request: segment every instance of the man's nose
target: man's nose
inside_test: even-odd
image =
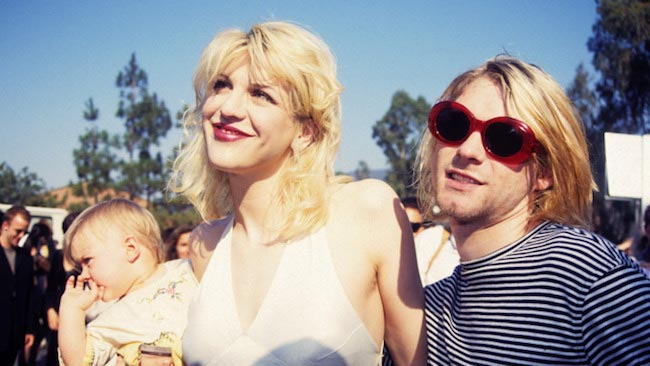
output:
[[[477,161],[482,161],[485,157],[486,153],[485,149],[483,145],[482,137],[479,131],[473,131],[462,144],[458,146],[457,153],[464,158]]]

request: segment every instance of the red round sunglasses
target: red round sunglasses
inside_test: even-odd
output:
[[[472,132],[477,131],[481,134],[483,146],[489,155],[501,162],[513,164],[519,164],[529,159],[539,144],[529,126],[523,122],[509,117],[498,117],[483,121],[476,118],[466,107],[459,103],[451,101],[443,101],[434,105],[429,113],[428,122],[429,131],[440,141],[451,146],[459,146],[469,137]]]

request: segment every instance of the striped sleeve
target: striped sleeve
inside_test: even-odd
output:
[[[585,349],[592,365],[650,365],[650,289],[647,278],[636,269],[628,267],[618,267],[606,274],[593,285],[585,299],[583,311],[583,326]]]

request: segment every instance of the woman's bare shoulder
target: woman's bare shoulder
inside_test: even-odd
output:
[[[225,217],[220,219],[202,222],[193,229],[191,237],[193,246],[198,245],[209,247],[211,244],[216,245],[216,242],[213,241],[215,235],[219,238],[227,227],[230,221],[229,217]]]
[[[229,216],[221,219],[203,222],[195,227],[190,236],[190,257],[196,277],[200,280],[211,257],[223,233],[227,228],[230,221]]]
[[[374,210],[391,208],[395,202],[399,200],[394,190],[387,184],[383,181],[375,179],[365,179],[363,180],[341,184],[339,188],[335,191],[333,199],[337,206],[347,209],[354,208],[357,213],[367,211],[371,214]]]
[[[372,179],[367,179],[343,184],[337,189],[332,198],[329,224],[332,231],[341,236],[351,239],[357,243],[376,242],[378,236],[399,230],[398,218],[402,210],[400,201],[393,189],[383,181]],[[396,235],[389,235],[390,239]]]

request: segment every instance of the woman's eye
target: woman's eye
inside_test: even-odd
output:
[[[218,79],[213,85],[213,91],[218,92],[222,89],[229,87],[229,85],[227,81],[222,79]]]
[[[266,101],[271,103],[274,104],[276,103],[274,99],[268,94],[260,89],[253,89],[253,90],[251,93],[252,96],[256,98],[260,98],[265,100]]]

